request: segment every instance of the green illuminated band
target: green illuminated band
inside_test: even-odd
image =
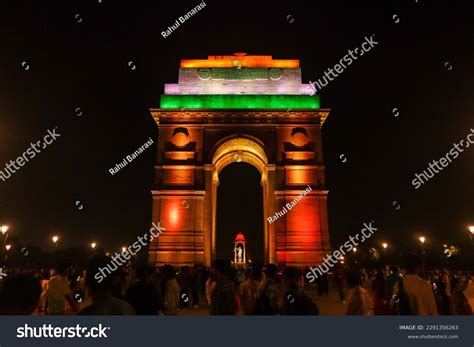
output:
[[[266,108],[280,109],[299,108],[317,109],[320,107],[319,96],[317,95],[312,96],[306,95],[161,95],[160,108],[200,108],[239,109]]]

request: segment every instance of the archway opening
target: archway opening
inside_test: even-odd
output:
[[[261,183],[262,177],[261,173],[252,165],[244,162],[236,162],[228,165],[219,173],[219,185],[217,189],[216,234],[216,254],[217,258],[229,258],[233,259],[234,237],[238,232],[242,232],[247,240],[246,248],[247,258],[254,262],[264,263],[264,236],[263,213],[263,192]]]

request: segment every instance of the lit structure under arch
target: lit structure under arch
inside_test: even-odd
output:
[[[150,109],[159,129],[153,200],[152,220],[161,222],[166,230],[150,246],[150,261],[158,264],[190,265],[198,263],[210,266],[216,255],[216,201],[219,172],[232,162],[246,162],[256,167],[262,176],[264,212],[264,258],[266,263],[277,263],[298,266],[318,264],[330,249],[327,214],[327,194],[322,153],[321,128],[329,113],[328,109],[319,109],[319,99],[308,84],[301,83],[301,71],[298,60],[275,60],[270,56],[248,56],[242,52],[231,56],[211,56],[206,60],[182,60],[178,84],[166,84],[159,109]],[[281,210],[309,185],[313,189],[283,216],[270,223],[267,218]]]
[[[246,251],[246,244],[247,242],[244,235],[240,232],[236,235],[236,236],[234,240],[234,264],[242,266],[245,266],[247,262]],[[240,252],[244,254],[239,254],[239,249],[241,250]]]

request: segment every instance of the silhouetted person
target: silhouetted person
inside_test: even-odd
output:
[[[268,264],[265,269],[265,276],[264,280],[260,283],[257,295],[255,310],[255,315],[277,315],[280,311],[280,306],[279,304],[281,300],[280,296],[281,296],[277,282],[276,283],[277,268],[275,264]]]
[[[391,273],[386,279],[386,295],[387,300],[389,300],[392,298],[394,291],[394,287],[396,283],[398,283],[403,280],[403,276],[400,274],[399,267],[397,266],[391,266],[390,269],[391,269]]]
[[[343,303],[345,303],[345,295],[344,288],[345,278],[346,276],[345,271],[342,265],[338,263],[334,272],[334,281],[337,289],[338,289],[340,300]]]
[[[184,266],[180,268],[177,280],[180,287],[181,292],[180,297],[181,298],[179,307],[186,309],[190,307],[192,303],[192,275],[189,266]]]
[[[125,296],[125,300],[134,307],[137,315],[158,315],[159,303],[158,291],[152,281],[153,276],[155,271],[154,267],[146,265],[137,270],[137,274],[138,282],[129,288]]]
[[[466,288],[469,282],[469,278],[465,278],[463,279],[458,277],[454,277],[451,282],[451,293],[453,309],[453,315],[472,315],[472,309],[468,302],[466,297],[463,292]]]
[[[259,283],[261,279],[262,273],[261,267],[255,264],[247,272],[247,279],[240,284],[239,290],[243,312],[246,315],[251,315],[254,313],[257,294]]]
[[[31,315],[38,306],[41,293],[41,285],[38,279],[36,279],[32,274],[18,274],[20,275],[15,275],[6,279],[3,286],[0,291],[0,315]]]
[[[382,269],[378,269],[376,275],[375,279],[371,283],[372,290],[374,294],[374,315],[388,315],[389,313],[386,302],[386,281],[384,273]]]
[[[319,311],[318,307],[312,301],[298,282],[299,277],[297,269],[293,267],[286,267],[284,270],[284,278],[286,286],[286,290],[283,296],[282,313],[284,315],[318,315]]]
[[[97,255],[90,260],[88,265],[85,282],[92,299],[92,304],[79,311],[77,315],[134,315],[135,311],[131,305],[124,301],[113,296],[112,293],[112,279],[110,275],[103,277],[98,280],[96,276],[101,268],[106,268],[107,266],[112,260],[111,258],[101,255]]]
[[[201,292],[202,285],[201,280],[202,282],[202,272],[200,268],[196,265],[192,268],[191,274],[192,272],[192,292],[193,304],[193,308],[199,308],[199,304],[201,296],[202,290]]]
[[[211,302],[210,315],[235,315],[237,311],[236,304],[236,290],[233,282],[228,277],[229,275],[230,265],[228,260],[221,259],[214,262],[213,266],[216,282],[215,288],[212,292],[211,297]]]
[[[448,294],[447,291],[446,284],[443,280],[439,279],[437,280],[435,284],[436,287],[435,298],[436,303],[439,316],[440,315],[452,315],[453,313],[452,303],[451,298]]]

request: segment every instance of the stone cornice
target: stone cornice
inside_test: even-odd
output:
[[[315,110],[307,109],[290,109],[286,111],[271,109],[214,109],[210,110],[202,109],[168,109],[152,108],[150,111],[156,123],[161,125],[166,124],[229,124],[233,125],[238,124],[256,124],[260,125],[265,124],[312,124],[323,125],[330,112],[330,109],[319,109]]]

